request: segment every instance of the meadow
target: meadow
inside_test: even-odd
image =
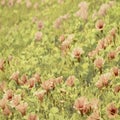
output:
[[[120,120],[120,0],[0,0],[0,120]]]

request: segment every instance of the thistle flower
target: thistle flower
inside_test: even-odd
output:
[[[63,21],[63,19],[60,15],[60,17],[56,19],[54,23],[54,27],[57,29],[59,29]]]
[[[3,109],[4,109],[7,104],[7,100],[8,101],[6,98],[2,98],[0,101],[0,108]]]
[[[18,84],[19,75],[19,71],[15,72],[10,76],[10,79],[12,79],[16,81]]]
[[[116,93],[120,92],[120,85],[116,85],[114,88],[114,92]]]
[[[40,30],[44,28],[44,24],[43,21],[39,20],[41,21],[38,21],[37,26],[39,31]]]
[[[108,86],[111,75],[111,73],[104,73],[106,74],[102,74],[99,79],[96,83],[97,84],[95,84],[97,88],[102,89],[103,87],[107,87]]]
[[[2,0],[1,3],[2,6],[4,6],[6,2],[4,1],[6,0]]]
[[[34,93],[35,97],[36,95],[38,99],[42,102],[44,97],[46,93],[46,90],[43,90],[39,92],[38,91]]]
[[[8,2],[8,6],[11,7],[14,5],[14,0],[9,0]]]
[[[62,34],[59,38],[59,41],[62,42],[65,40],[65,36],[63,35]]]
[[[110,119],[115,118],[118,114],[118,109],[115,105],[114,103],[111,103],[107,105],[107,114]]]
[[[25,101],[25,103],[21,103],[17,106],[16,107],[17,110],[24,116],[25,115],[27,110],[28,105]]]
[[[90,105],[88,101],[87,102],[87,98],[83,97],[81,97],[77,99],[76,100],[74,104],[73,108],[83,115],[83,114],[87,114],[90,110]]]
[[[116,28],[112,28],[109,32],[109,34],[113,37],[115,37],[117,32],[117,29]]]
[[[27,120],[39,120],[38,116],[36,114],[30,113]]]
[[[8,108],[7,104],[3,110],[3,114],[7,116],[9,116],[11,113],[12,115],[12,113],[9,107]]]
[[[36,81],[37,80],[33,77],[29,79],[27,83],[28,83],[29,87],[29,88],[33,88],[35,85]]]
[[[116,51],[112,51],[108,53],[108,58],[111,60],[115,58],[116,56]]]
[[[78,59],[79,61],[81,57],[81,56],[84,52],[82,48],[76,48],[73,50],[73,54],[72,52],[73,57]]]
[[[88,120],[101,120],[100,115],[98,111],[94,111],[87,119]]]
[[[102,58],[97,58],[94,62],[94,66],[98,68],[99,69],[101,69],[103,67],[104,63],[104,59]]]
[[[42,88],[48,92],[50,90],[54,89],[55,85],[53,81],[54,80],[46,80],[48,81],[44,81],[41,85]]]
[[[35,41],[37,42],[41,40],[43,35],[42,32],[36,32],[35,37]]]
[[[0,83],[0,91],[5,91],[6,87],[6,83],[7,82],[3,81],[1,82]]]
[[[112,74],[113,72],[114,76],[118,76],[119,74],[119,68],[117,67],[113,67],[112,70]]]
[[[8,100],[12,100],[13,96],[13,91],[11,89],[7,89],[9,90],[5,91],[4,97]]]
[[[105,25],[104,21],[100,19],[99,21],[98,19],[95,25],[96,29],[102,31]]]
[[[61,76],[56,78],[55,77],[54,82],[56,84],[60,84],[63,80],[63,76]]]
[[[66,85],[71,87],[74,86],[75,78],[75,76],[69,76],[66,81]]]
[[[98,13],[99,16],[105,16],[107,12],[110,7],[109,4],[106,3],[101,5],[99,10]]]
[[[31,4],[30,0],[26,0],[26,7],[29,8],[32,6],[32,2]]]
[[[28,76],[24,74],[24,76],[23,74],[20,80],[19,79],[19,84],[22,85],[26,84],[28,80]]]
[[[41,82],[41,79],[39,74],[37,73],[36,73],[32,76],[36,79],[35,82]]]
[[[18,105],[19,105],[19,104],[21,100],[21,96],[19,95],[14,95],[14,97],[13,97],[11,102],[11,106],[14,107]]]
[[[1,59],[0,60],[0,70],[4,71],[4,68],[5,60]]]

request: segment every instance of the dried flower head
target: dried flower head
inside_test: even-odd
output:
[[[74,104],[74,109],[76,110],[83,115],[83,114],[87,114],[90,110],[91,109],[90,106],[89,101],[88,103],[87,98],[83,97],[81,97],[77,99],[76,100]]]
[[[35,41],[37,42],[41,41],[43,35],[42,32],[36,32],[35,37]]]
[[[98,67],[96,68],[101,69],[103,67],[104,63],[104,59],[102,58],[97,58],[94,62],[95,67]]]
[[[27,110],[28,105],[25,101],[25,103],[20,103],[20,104],[16,106],[16,109],[24,116],[25,115]]]
[[[104,21],[100,19],[99,21],[98,19],[95,25],[97,30],[101,30],[99,31],[103,30],[103,29],[105,25]]]
[[[115,118],[118,114],[118,109],[115,105],[114,103],[111,103],[107,105],[107,114],[109,118]]]
[[[31,113],[31,115],[30,113],[27,120],[39,120],[38,116],[35,114]]]
[[[66,81],[66,85],[71,87],[74,86],[75,78],[75,76],[69,76]]]

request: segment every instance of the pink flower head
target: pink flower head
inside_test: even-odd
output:
[[[12,115],[12,113],[9,107],[8,108],[7,104],[3,110],[3,114],[6,116],[9,116],[11,113]]]
[[[89,5],[86,1],[82,1],[84,2],[80,2],[78,6],[81,10],[82,9],[87,10]]]
[[[31,113],[31,115],[30,113],[27,120],[39,120],[38,116],[35,114]]]
[[[35,82],[41,82],[41,79],[39,74],[37,73],[36,73],[32,76],[36,79]]]
[[[42,32],[36,32],[35,37],[35,41],[37,42],[41,40],[43,35]]]
[[[87,102],[87,98],[83,97],[81,97],[77,99],[76,100],[74,104],[74,109],[78,111],[79,113],[83,114],[87,114],[90,110],[90,105],[88,101]]]
[[[113,72],[114,76],[118,76],[120,71],[118,67],[113,67],[112,70],[112,74]]]
[[[24,74],[24,76],[23,74],[20,80],[19,79],[19,84],[22,85],[26,84],[28,80],[28,76]]]
[[[41,90],[43,91],[33,93],[35,94],[35,97],[36,95],[38,99],[42,102],[44,97],[46,93],[46,90]]]
[[[59,41],[62,42],[65,40],[65,36],[63,35],[62,34],[59,38]]]
[[[35,85],[36,81],[37,80],[33,77],[29,79],[28,82],[29,88],[33,88]]]
[[[73,51],[73,56],[78,59],[80,59],[81,56],[84,52],[82,48],[75,48]]]
[[[66,85],[71,87],[74,86],[75,78],[75,76],[69,76],[66,81]]]
[[[16,107],[17,110],[24,116],[25,115],[27,110],[28,105],[25,101],[25,103],[21,103],[17,106]]]
[[[2,98],[0,101],[0,108],[3,109],[4,109],[7,104],[7,100],[8,101],[6,98]]]
[[[26,7],[29,8],[33,5],[32,4],[30,0],[26,0]]]
[[[39,30],[43,29],[44,25],[43,21],[39,20],[41,21],[38,21],[37,25],[38,29]]]
[[[8,100],[12,100],[13,96],[13,92],[10,88],[9,90],[5,91],[4,97]]]
[[[11,106],[14,107],[18,105],[19,105],[19,104],[21,100],[21,96],[19,95],[14,95],[14,97],[13,97],[11,102]]]
[[[15,72],[10,76],[10,79],[12,79],[16,81],[18,84],[19,75],[19,71]]]
[[[102,58],[97,58],[94,62],[95,67],[98,67],[96,68],[101,69],[103,67],[104,63],[104,59]]]
[[[102,31],[105,25],[104,21],[100,19],[99,21],[98,19],[95,25],[96,29],[101,31],[101,29]]]
[[[48,92],[50,90],[54,89],[55,85],[54,81],[50,79],[51,80],[44,81],[41,85],[42,88]]]
[[[116,51],[112,51],[108,53],[108,58],[111,60],[115,58],[116,56]]]
[[[113,118],[115,118],[118,114],[118,109],[115,105],[114,103],[111,103],[107,105],[107,114],[110,119]]]
[[[1,0],[1,5],[4,6],[6,2],[5,0]]]

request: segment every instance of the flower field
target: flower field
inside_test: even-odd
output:
[[[120,0],[0,0],[0,120],[120,120]]]

